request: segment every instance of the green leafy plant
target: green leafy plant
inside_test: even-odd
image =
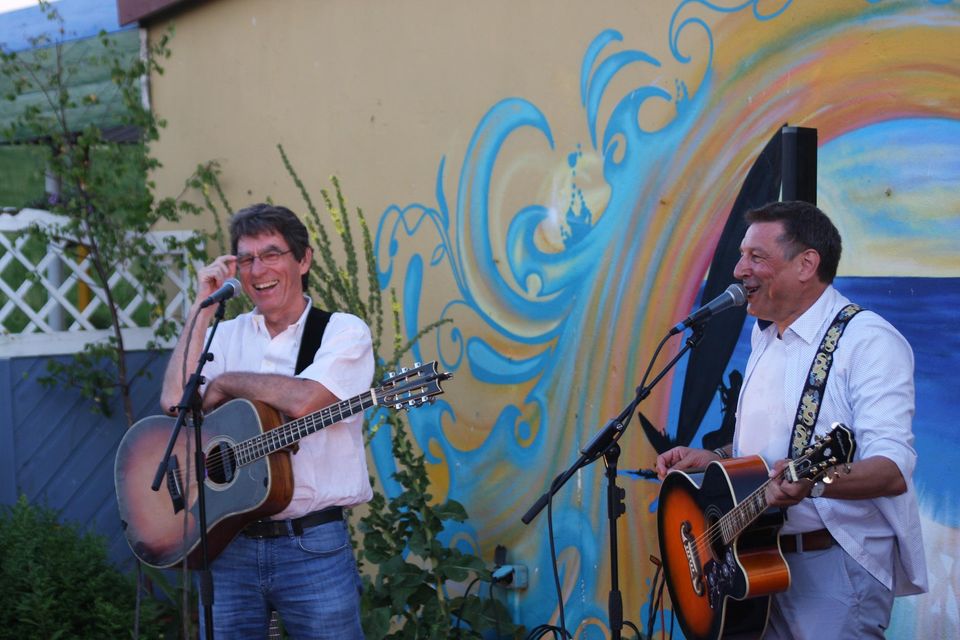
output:
[[[109,563],[103,538],[82,532],[77,526],[60,524],[55,511],[31,505],[22,496],[15,505],[0,507],[0,636],[11,638],[38,638],[87,639],[128,637],[135,610],[135,590],[132,580]],[[160,638],[169,632],[170,611],[157,601],[144,601],[140,613],[142,638]]]
[[[60,186],[47,203],[50,211],[63,217],[63,223],[33,228],[32,233],[39,242],[72,246],[82,253],[85,270],[82,287],[99,300],[102,316],[93,320],[95,327],[108,329],[108,338],[90,342],[70,361],[50,359],[41,383],[78,387],[93,403],[94,409],[109,415],[115,397],[119,397],[129,426],[134,420],[130,383],[145,371],[128,371],[122,309],[144,326],[153,326],[156,342],[172,338],[178,329],[174,320],[165,316],[168,296],[166,281],[169,258],[185,254],[194,258],[201,255],[202,238],[198,235],[183,241],[168,239],[165,246],[156,246],[150,235],[158,223],[179,221],[183,215],[199,213],[199,208],[178,198],[153,199],[148,175],[160,164],[149,156],[149,145],[158,139],[163,124],[142,101],[141,81],[151,73],[163,73],[159,62],[169,56],[169,31],[156,41],[143,58],[117,46],[116,39],[102,32],[95,40],[71,41],[59,12],[49,2],[39,2],[55,33],[30,38],[32,49],[21,52],[0,50],[0,94],[11,103],[10,116],[0,135],[6,143],[42,149],[48,171]],[[136,133],[123,142],[107,133],[118,126]],[[126,280],[114,277],[120,272],[133,273],[138,283],[135,290]],[[106,117],[98,107],[104,103],[111,105]],[[76,81],[90,75],[90,85]],[[184,268],[182,256],[174,267]]]
[[[380,429],[389,429],[397,472],[392,476],[403,490],[391,499],[376,489],[367,513],[360,518],[357,528],[363,535],[359,550],[365,585],[362,601],[364,631],[368,638],[426,638],[479,637],[487,629],[514,637],[523,631],[512,624],[506,608],[498,600],[468,593],[462,585],[470,580],[490,582],[490,573],[481,558],[443,543],[444,522],[465,522],[468,516],[464,506],[452,499],[436,505],[429,491],[430,482],[423,455],[411,441],[403,414],[382,411],[367,417],[368,439]],[[361,239],[360,247],[355,243],[352,218],[337,177],[331,177],[332,190],[320,189],[328,218],[325,222],[282,147],[278,147],[284,165],[300,192],[309,212],[307,220],[317,255],[311,272],[312,291],[324,308],[351,312],[370,323],[377,368],[375,376],[378,380],[395,368],[421,338],[445,322],[439,321],[426,325],[412,340],[403,343],[398,301],[393,290],[386,313],[378,280],[371,233],[360,207],[354,212]],[[343,265],[337,263],[327,225],[333,226],[345,257]],[[389,348],[384,345],[384,316],[389,314],[394,338]]]

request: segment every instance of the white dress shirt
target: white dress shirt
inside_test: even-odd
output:
[[[903,495],[861,500],[820,498],[803,500],[796,519],[807,525],[812,521],[802,510],[812,508],[843,549],[897,596],[926,592],[927,576],[916,495],[912,479],[917,456],[913,446],[912,419],[914,412],[913,353],[908,343],[895,328],[875,313],[865,310],[851,319],[837,345],[814,434],[827,434],[835,421],[852,429],[857,447],[855,460],[876,456],[886,457],[897,465],[909,487]],[[835,316],[849,301],[831,286],[778,340],[776,324],[757,323],[752,332],[752,350],[747,366],[738,408],[734,448],[735,457],[764,448],[745,441],[758,427],[755,406],[748,415],[744,410],[744,398],[767,389],[784,404],[771,415],[767,427],[778,431],[770,440],[782,440],[782,451],[773,456],[766,450],[760,452],[771,466],[776,460],[788,457],[788,443],[801,393],[814,356]],[[783,374],[779,381],[755,376],[757,366],[771,344],[783,349],[782,360]],[[797,507],[786,510],[788,519]]]
[[[294,484],[293,498],[285,510],[272,517],[276,519],[295,518],[316,510],[337,505],[347,507],[370,501],[372,495],[362,435],[363,414],[359,413],[299,440],[299,451],[291,455]],[[210,349],[215,359],[204,366],[203,375],[208,382],[225,372],[255,372],[293,376],[305,323],[311,304],[307,297],[307,306],[300,318],[285,330],[271,338],[262,315],[255,310],[219,324]],[[296,377],[317,381],[341,400],[358,395],[370,388],[374,370],[371,336],[368,326],[358,317],[344,313],[333,313],[325,330],[322,343],[311,364]]]

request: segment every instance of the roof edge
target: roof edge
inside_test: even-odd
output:
[[[117,0],[118,21],[121,26],[126,26],[134,22],[145,23],[158,19],[161,15],[169,12],[179,5],[196,4],[202,0]]]

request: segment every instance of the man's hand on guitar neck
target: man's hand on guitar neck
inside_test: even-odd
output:
[[[892,460],[883,456],[871,456],[846,465],[835,466],[823,474],[826,486],[822,497],[837,499],[870,499],[880,497],[900,495],[907,490],[907,485],[900,470]],[[781,460],[776,462],[770,473],[771,481],[767,486],[766,495],[768,503],[772,506],[792,506],[810,495],[814,483],[807,479],[801,479],[794,483],[790,482],[782,472],[789,460]]]
[[[671,449],[659,455],[656,461],[656,468],[659,480],[663,480],[669,470],[682,470],[705,467],[709,462],[722,459],[717,452],[702,449],[679,446]]]
[[[771,480],[767,485],[765,490],[767,503],[771,506],[789,507],[798,503],[809,496],[815,483],[810,480],[802,478],[795,482],[790,481],[784,471],[790,461],[784,459],[776,462],[770,473]]]

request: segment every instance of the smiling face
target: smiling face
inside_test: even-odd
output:
[[[312,250],[308,247],[302,259],[298,261],[282,235],[275,231],[257,235],[240,237],[237,243],[238,275],[245,291],[263,315],[271,332],[281,331],[298,319],[306,304],[303,294],[302,277],[309,269],[312,258]],[[265,264],[260,255],[281,254],[275,257],[274,264]],[[242,266],[245,259],[256,256],[250,265]]]
[[[774,322],[782,334],[790,324],[815,302],[826,286],[816,278],[816,269],[819,262],[819,254],[811,249],[802,249],[790,258],[792,248],[781,240],[784,233],[782,222],[755,222],[749,226],[741,245],[741,256],[734,270],[734,276],[742,281],[747,293],[747,312],[761,319]]]

